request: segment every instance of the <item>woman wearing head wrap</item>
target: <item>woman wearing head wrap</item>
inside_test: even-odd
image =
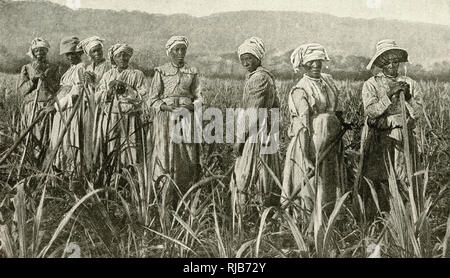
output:
[[[279,192],[274,180],[266,166],[279,178],[281,170],[278,151],[270,154],[266,154],[261,151],[260,131],[266,128],[265,134],[270,131],[271,116],[269,119],[265,124],[257,123],[259,124],[256,128],[259,134],[249,134],[246,129],[245,138],[237,138],[238,142],[235,144],[234,151],[238,157],[236,161],[234,171],[230,185],[233,195],[232,202],[234,203],[233,208],[237,210],[239,216],[255,201],[259,206],[264,205],[277,205],[279,198],[276,196]],[[261,64],[265,54],[265,47],[263,42],[260,38],[252,37],[243,42],[238,49],[238,55],[242,65],[248,71],[245,82],[243,95],[240,107],[246,109],[258,109],[263,108],[269,110],[273,108],[279,108],[279,101],[274,76],[265,68]],[[248,130],[252,131],[252,124],[250,121]],[[255,135],[259,139],[253,140]],[[269,142],[269,144],[275,144],[275,142]],[[246,196],[255,196],[250,198]]]
[[[29,64],[23,66],[21,70],[17,84],[17,90],[24,98],[24,102],[22,124],[23,129],[29,126],[32,121],[34,102],[35,98],[38,93],[35,114],[40,110],[45,107],[48,101],[51,101],[56,94],[59,86],[59,77],[58,70],[56,66],[48,62],[47,58],[47,54],[50,47],[49,43],[44,39],[40,38],[36,38],[32,40],[27,56],[28,55],[34,60]],[[34,127],[32,132],[33,136],[39,142],[32,140],[30,145],[31,149],[35,149],[35,154],[38,155],[46,153],[40,151],[41,146],[43,151],[48,144],[47,141],[49,138],[52,120],[52,117],[48,117],[46,120],[39,123]]]
[[[407,181],[406,163],[403,150],[402,123],[402,113],[399,96],[400,92],[404,92],[407,119],[410,135],[410,149],[412,154],[417,149],[417,145],[412,135],[415,122],[421,115],[422,107],[422,94],[421,89],[417,82],[406,76],[400,76],[398,71],[400,63],[408,61],[408,54],[406,50],[398,47],[395,41],[390,39],[385,39],[377,43],[376,52],[366,68],[370,70],[374,65],[382,70],[363,84],[362,97],[366,119],[361,138],[361,150],[365,149],[363,175],[376,183],[383,209],[387,209],[387,197],[381,189],[382,181],[387,186],[389,162],[390,157],[398,180]]]
[[[149,98],[146,104],[154,111],[153,128],[153,135],[149,143],[153,146],[149,174],[154,183],[161,175],[169,174],[174,182],[180,189],[183,193],[188,190],[188,186],[197,180],[201,172],[200,161],[200,144],[193,143],[193,137],[191,142],[174,143],[171,139],[171,112],[176,109],[181,107],[186,108],[191,115],[194,110],[194,103],[201,104],[203,101],[199,79],[199,74],[197,69],[188,65],[184,60],[189,43],[186,37],[182,36],[173,36],[167,42],[165,47],[167,56],[170,58],[170,62],[155,68],[155,74],[152,80]],[[170,194],[173,204],[177,200],[176,196]]]
[[[104,58],[103,43],[104,40],[96,36],[83,39],[78,45],[90,59],[90,63],[86,67],[84,75],[84,79],[89,89],[89,101],[85,111],[84,139],[85,143],[85,156],[88,161],[93,163],[97,161],[96,165],[103,165],[102,148],[102,136],[101,119],[102,113],[99,105],[97,105],[100,100],[99,85],[104,74],[111,69],[111,65],[109,61]],[[89,109],[91,105],[93,109]]]
[[[104,74],[100,82],[98,92],[103,112],[101,117],[102,125],[102,142],[108,145],[104,149],[107,155],[114,152],[121,157],[119,167],[132,165],[141,162],[143,158],[142,131],[142,124],[140,120],[141,114],[141,105],[147,91],[147,84],[146,79],[142,71],[130,68],[129,62],[133,54],[133,49],[128,44],[114,44],[109,50],[108,53],[112,68]]]
[[[90,64],[86,66],[86,70],[84,76],[87,82],[94,90],[97,89],[101,79],[105,73],[111,69],[111,64],[104,58],[103,45],[104,40],[96,36],[95,36],[84,39],[80,42],[78,46],[79,48],[83,49],[84,53],[90,58],[91,62]]]
[[[71,122],[65,123],[74,108],[76,101],[82,92],[83,88],[82,78],[85,70],[81,58],[83,52],[82,49],[78,48],[79,40],[77,37],[64,37],[60,43],[60,55],[64,55],[65,58],[70,65],[69,69],[64,73],[60,81],[61,88],[57,94],[56,100],[54,104],[56,111],[53,122],[51,141],[51,146],[54,150],[57,146],[58,139],[63,131],[64,127],[67,124],[68,128],[63,138],[55,159],[55,163],[58,168],[68,171],[75,170],[75,166],[79,165],[81,156],[80,151],[82,138],[80,138],[80,126],[83,122],[83,114],[77,111]]]
[[[328,208],[332,208],[329,203],[335,201],[337,189],[343,185],[343,152],[341,140],[337,138],[342,128],[340,117],[336,114],[339,91],[331,75],[322,73],[322,62],[330,60],[322,44],[311,43],[302,45],[295,49],[291,56],[291,62],[296,73],[303,67],[306,72],[301,79],[291,90],[288,97],[288,104],[290,115],[290,123],[288,134],[291,140],[287,150],[282,184],[283,188],[281,202],[287,205],[288,199],[295,200],[296,204],[301,206],[305,212],[311,213],[315,199],[316,190],[314,180],[318,181],[316,185],[322,188],[322,205],[328,204]],[[339,140],[320,164],[316,165],[318,158],[327,147],[336,140]]]

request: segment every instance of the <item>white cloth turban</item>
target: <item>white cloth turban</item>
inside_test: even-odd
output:
[[[96,36],[94,36],[85,39],[80,42],[78,46],[80,48],[82,48],[85,53],[85,54],[89,55],[90,50],[96,46],[100,44],[103,49],[103,43],[102,43],[104,40]]]
[[[264,43],[261,38],[255,37],[251,37],[243,42],[238,48],[238,55],[240,60],[241,55],[248,53],[251,54],[261,61],[264,58],[265,54],[265,47]]]
[[[321,60],[330,61],[329,57],[324,47],[317,43],[310,43],[308,44],[304,44],[296,48],[293,52],[291,56],[291,61],[294,71],[298,72],[301,66],[305,65],[307,62],[315,60]]]
[[[124,52],[128,53],[131,57],[132,56],[134,51],[133,48],[126,44],[122,44],[118,43],[110,47],[108,51],[108,55],[112,65],[115,65],[115,63],[113,59],[114,56],[119,53]]]
[[[34,39],[31,42],[27,55],[34,59],[35,58],[36,58],[33,53],[33,50],[40,47],[46,48],[48,50],[50,47],[50,45],[48,41],[42,38],[38,37]]]
[[[189,43],[188,39],[184,36],[172,36],[167,42],[165,46],[167,55],[168,57],[171,50],[171,49],[177,45],[182,44],[186,46],[186,49],[189,45]]]

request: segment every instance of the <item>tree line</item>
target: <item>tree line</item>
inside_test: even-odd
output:
[[[191,64],[197,66],[201,71],[204,76],[212,78],[231,79],[244,79],[245,73],[240,65],[236,53],[228,53],[219,55],[203,54],[188,54],[187,61]],[[370,59],[369,57],[358,56],[354,55],[345,56],[339,55],[330,55],[331,60],[325,64],[324,72],[331,73],[335,79],[342,80],[366,80],[373,74],[365,68]],[[409,64],[407,67],[407,74],[415,79],[428,80],[450,81],[450,61],[436,62],[427,68],[419,64]],[[152,77],[154,72],[153,68],[161,64],[167,62],[167,57],[163,56],[152,50],[143,51],[139,50],[135,52],[131,62],[131,66],[144,72],[145,75]],[[296,77],[291,68],[289,59],[291,50],[281,55],[268,55],[263,62],[265,66],[271,69],[278,79],[285,80],[295,79]],[[29,63],[29,58],[25,54],[21,57],[12,54],[4,45],[0,44],[0,72],[14,74],[19,73],[22,66]],[[60,66],[63,72],[68,66],[62,58],[55,53],[50,53],[49,59]]]

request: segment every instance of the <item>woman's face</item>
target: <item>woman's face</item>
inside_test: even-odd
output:
[[[397,77],[400,61],[399,57],[394,53],[388,53],[390,52],[383,54],[380,58],[380,63],[384,74],[389,76],[396,77]]]
[[[81,62],[81,58],[82,52],[68,52],[70,53],[65,53],[65,57],[68,62],[72,65],[75,65]]]
[[[44,47],[39,47],[32,50],[33,54],[39,62],[40,61],[44,61],[46,58],[48,51],[48,49]]]
[[[115,55],[114,56],[113,58],[115,63],[119,69],[124,69],[128,68],[128,66],[131,56],[127,52],[123,51]]]
[[[89,51],[89,55],[93,62],[96,63],[101,62],[103,59],[103,49],[101,45],[96,45]]]
[[[313,78],[319,78],[321,77],[322,61],[323,60],[314,60],[306,63],[304,66],[307,75]]]
[[[184,63],[185,56],[187,51],[187,49],[186,45],[182,44],[179,44],[175,46],[170,50],[169,55],[173,64],[178,65],[183,65]]]
[[[241,63],[243,67],[247,69],[248,72],[252,72],[256,70],[261,64],[261,61],[258,59],[253,55],[249,53],[245,53],[240,56]]]

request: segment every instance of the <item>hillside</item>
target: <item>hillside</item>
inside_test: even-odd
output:
[[[36,36],[42,36],[49,39],[52,45],[51,55],[56,56],[60,37],[74,34],[82,38],[91,35],[98,35],[107,39],[107,45],[120,41],[130,43],[142,57],[151,58],[151,63],[159,64],[164,57],[164,43],[173,34],[185,34],[191,40],[190,54],[199,57],[217,57],[222,54],[233,53],[241,42],[246,38],[253,35],[263,38],[271,56],[283,56],[299,44],[307,42],[320,42],[328,49],[330,54],[346,56],[352,55],[368,57],[373,54],[375,43],[381,38],[395,38],[400,45],[408,49],[410,53],[411,62],[428,66],[434,63],[450,59],[450,30],[448,26],[378,19],[372,20],[345,18],[316,13],[248,11],[220,13],[204,17],[197,17],[181,14],[167,16],[140,12],[82,9],[74,11],[64,6],[48,2],[13,2],[0,0],[0,46],[7,50],[8,56],[21,57],[26,53],[29,41]]]

